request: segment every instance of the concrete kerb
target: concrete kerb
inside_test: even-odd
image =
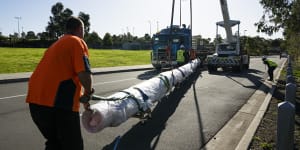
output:
[[[92,71],[94,75],[103,74],[115,73],[122,72],[139,71],[145,70],[149,70],[154,69],[152,65],[138,65],[136,66],[126,66],[114,67],[96,68],[92,68]],[[24,73],[18,73],[4,74],[0,74],[0,84],[10,83],[19,82],[24,82],[28,81],[32,73],[33,72],[26,72]]]
[[[265,97],[264,101],[259,110],[255,116],[249,127],[240,141],[236,148],[238,150],[247,150],[250,144],[257,129],[260,123],[264,116],[264,115],[268,108],[270,102],[272,98],[272,96],[275,90],[278,80],[283,69],[286,63],[286,59],[283,64],[281,66],[276,76],[275,81],[266,97]]]
[[[277,84],[277,80],[279,79],[281,72],[286,62],[286,60],[281,66],[276,75],[275,82],[271,83],[266,80],[255,93],[251,96],[247,102],[224,126],[202,149],[206,150],[223,149],[247,150],[264,115],[268,107]],[[261,90],[265,88],[269,88],[267,95]],[[261,99],[263,101],[260,103]]]

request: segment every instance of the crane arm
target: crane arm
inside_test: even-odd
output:
[[[232,26],[231,25],[229,13],[227,4],[227,0],[220,0],[220,2],[223,18],[224,22],[223,23],[223,27],[225,28],[226,32],[227,40],[229,43],[233,41],[232,29],[231,28]]]

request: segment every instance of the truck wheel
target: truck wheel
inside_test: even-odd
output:
[[[249,69],[249,64],[244,64],[243,68],[247,70]]]
[[[207,66],[209,74],[210,73],[211,73],[217,70],[217,68],[213,66]]]
[[[157,67],[155,68],[157,71],[161,71],[161,67]]]
[[[238,72],[242,72],[243,70],[243,64],[242,64],[238,66],[234,66],[233,69],[233,71]]]

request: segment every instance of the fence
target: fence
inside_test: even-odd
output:
[[[277,150],[293,150],[294,148],[294,132],[295,112],[296,92],[297,88],[295,80],[293,76],[293,72],[290,55],[289,57],[288,55],[288,63],[286,71],[286,78],[285,97],[285,101],[278,104],[277,133]]]

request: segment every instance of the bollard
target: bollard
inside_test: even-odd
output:
[[[293,71],[292,67],[287,67],[286,71],[288,72],[285,74],[289,75],[293,75]]]
[[[291,57],[292,56],[288,55],[288,66],[291,66]]]
[[[296,97],[296,92],[297,88],[296,84],[292,83],[288,83],[287,85],[286,83],[285,97],[285,101],[287,101],[295,105]]]
[[[284,102],[278,104],[278,105],[277,132],[277,150],[293,150],[294,148],[294,122],[295,110],[295,106],[291,103],[286,101]]]
[[[291,75],[287,75],[286,77],[286,81],[287,85],[289,83],[295,83],[294,77]]]

